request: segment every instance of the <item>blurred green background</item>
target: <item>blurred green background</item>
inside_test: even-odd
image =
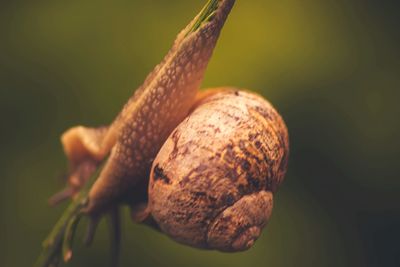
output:
[[[400,95],[400,21],[398,1],[350,0],[287,0],[277,1],[255,0],[238,0],[225,26],[202,87],[233,85],[258,91],[271,101],[282,114],[289,128],[291,143],[291,155],[288,175],[275,199],[275,207],[271,221],[254,247],[248,252],[233,254],[197,250],[177,244],[165,236],[146,227],[131,223],[125,210],[123,228],[122,266],[400,266],[400,141],[400,106],[398,102]],[[31,266],[40,250],[40,244],[66,205],[52,209],[47,206],[47,198],[64,185],[57,177],[67,168],[59,140],[60,133],[75,124],[96,125],[109,123],[145,76],[167,51],[177,33],[202,7],[206,0],[68,1],[23,1],[1,1],[0,6],[0,179],[0,266]],[[84,248],[77,239],[75,256],[69,266],[109,266],[107,224],[102,222],[92,248]],[[78,230],[82,236],[84,224]]]

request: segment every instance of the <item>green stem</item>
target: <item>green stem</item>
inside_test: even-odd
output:
[[[82,209],[87,206],[89,200],[88,199],[89,190],[98,176],[102,168],[100,167],[91,177],[82,189],[69,205],[55,225],[43,243],[43,249],[34,266],[35,267],[45,267],[56,266],[62,257],[66,262],[71,258],[72,252],[71,250],[72,242],[77,225],[82,214]]]
[[[186,36],[193,32],[195,32],[203,23],[208,21],[209,19],[214,13],[217,10],[220,0],[209,0],[198,15],[196,20],[195,20],[190,28],[186,34]]]

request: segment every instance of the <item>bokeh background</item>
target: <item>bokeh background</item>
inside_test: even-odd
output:
[[[247,252],[231,254],[198,250],[180,245],[147,227],[131,223],[125,210],[123,228],[122,266],[400,266],[400,123],[400,37],[399,1],[390,0],[285,0],[277,1],[255,0],[238,0],[224,29],[204,80],[203,87],[230,85],[252,89],[262,94],[274,104],[286,120],[290,132],[291,152],[288,175],[276,197],[272,219],[255,246]],[[168,50],[176,34],[202,7],[206,0],[42,1],[1,1],[0,13],[0,266],[31,266],[40,251],[40,243],[64,209],[65,205],[52,209],[47,206],[47,198],[64,185],[57,177],[67,168],[59,140],[60,133],[75,124],[96,125],[109,123],[145,76]],[[69,266],[109,266],[107,224],[102,222],[92,248],[84,248],[77,239],[75,256]],[[83,235],[83,223],[78,229]]]

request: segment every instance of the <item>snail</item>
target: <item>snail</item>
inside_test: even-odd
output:
[[[216,88],[204,91],[198,90],[221,30],[235,0],[210,0],[200,13],[179,33],[172,47],[163,60],[147,77],[142,86],[138,88],[111,125],[97,128],[77,126],[66,131],[60,138],[70,166],[67,188],[51,198],[50,203],[54,204],[69,198],[83,200],[76,212],[90,218],[87,242],[92,240],[96,224],[103,215],[110,214],[115,228],[115,234],[119,234],[118,221],[118,206],[124,203],[130,206],[133,221],[154,227],[179,242],[199,248],[227,251],[240,251],[250,248],[271,216],[273,195],[283,178],[287,167],[288,153],[288,133],[282,118],[269,102],[254,93],[233,88]],[[68,240],[70,236],[68,227],[75,224],[77,216],[70,216],[70,222],[60,224],[67,233],[64,238]],[[81,190],[95,174],[96,179],[83,199]],[[68,250],[63,259],[68,260],[71,255]],[[49,246],[55,244],[50,237]]]

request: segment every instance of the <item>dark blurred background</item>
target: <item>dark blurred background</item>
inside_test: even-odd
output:
[[[268,98],[282,114],[289,128],[291,144],[291,155],[288,175],[276,197],[273,215],[261,238],[251,250],[243,253],[229,254],[199,250],[183,246],[144,226],[132,224],[125,209],[123,228],[122,266],[400,266],[400,141],[400,106],[398,102],[400,95],[400,21],[398,1],[348,0],[287,0],[277,1],[255,0],[237,0],[209,66],[203,87],[231,85],[253,89]],[[47,197],[64,186],[57,177],[67,168],[59,140],[60,134],[69,127],[78,124],[94,126],[109,123],[145,76],[167,51],[177,33],[202,7],[206,0],[68,1],[23,1],[2,1],[0,5],[0,198],[0,266],[31,266],[39,252],[41,242],[64,209],[65,205],[52,209],[47,206]],[[69,266],[109,266],[107,224],[102,222],[92,248],[84,248],[77,239],[75,256]],[[81,237],[84,228],[81,224],[79,231]]]

